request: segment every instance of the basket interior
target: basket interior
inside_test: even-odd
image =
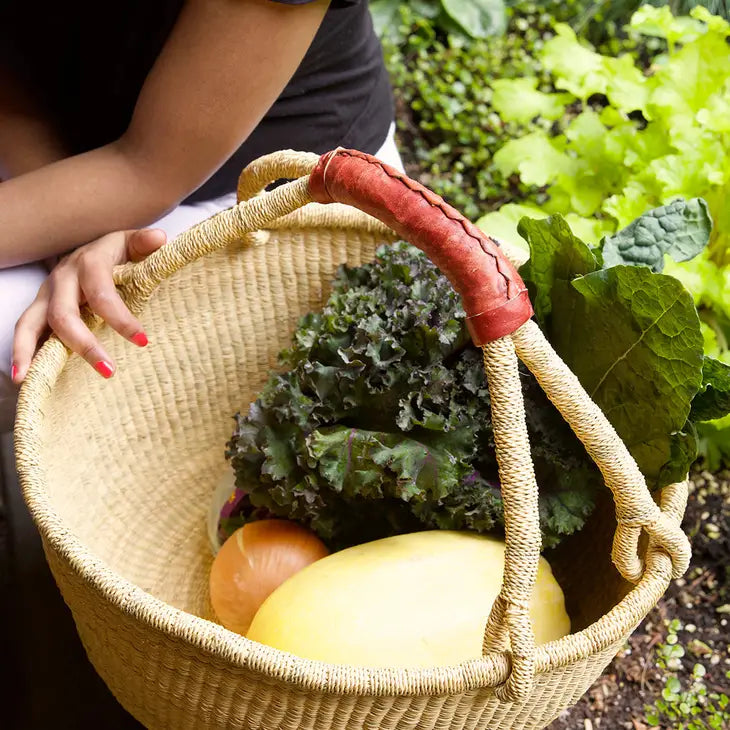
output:
[[[225,468],[224,448],[233,428],[232,416],[253,401],[282,347],[287,346],[299,316],[321,305],[337,266],[344,261],[357,265],[371,258],[380,240],[370,232],[321,229],[272,231],[266,245],[248,246],[243,243],[199,260],[167,280],[157,289],[141,318],[151,344],[141,351],[102,325],[98,333],[119,365],[115,378],[104,382],[76,356],[71,357],[48,401],[43,424],[43,463],[50,506],[85,546],[113,570],[172,606],[209,619],[208,572],[212,557],[206,536],[206,517],[212,492]],[[615,525],[612,506],[606,501],[585,529],[548,557],[565,591],[574,630],[588,626],[623,596],[626,589],[610,562],[610,540]]]

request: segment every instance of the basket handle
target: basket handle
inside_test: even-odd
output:
[[[282,179],[295,179],[309,175],[320,159],[320,155],[314,153],[300,152],[292,150],[281,150],[256,159],[249,163],[242,172],[239,178],[237,186],[237,199],[239,203],[250,199],[263,191],[272,182]]]
[[[532,310],[524,284],[495,241],[483,233],[434,193],[369,155],[350,150],[336,150],[320,157],[285,152],[263,158],[247,168],[239,185],[239,197],[250,198],[192,228],[142,262],[121,267],[114,274],[131,309],[139,309],[160,281],[196,258],[227,245],[310,202],[350,204],[370,214],[425,251],[444,272],[463,299],[470,331],[476,344],[482,346],[491,399],[497,459],[504,502],[506,547],[503,584],[485,627],[484,652],[511,650],[512,666],[507,682],[496,691],[508,701],[525,697],[533,686],[535,667],[535,643],[529,613],[541,549],[536,482],[530,452],[517,364],[519,355],[584,444],[614,495],[618,523],[612,557],[623,577],[636,582],[644,570],[637,550],[642,528],[649,534],[653,545],[665,550],[672,559],[674,577],[683,574],[689,562],[689,544],[675,515],[662,512],[654,502],[632,457],[598,407],[593,403],[576,378],[556,354],[531,318]],[[273,179],[308,173],[312,173],[263,195],[253,195]]]
[[[371,156],[356,151],[340,149],[324,154],[310,175],[310,191],[314,200],[320,203],[338,202],[351,205],[381,220],[398,234],[423,250],[444,273],[461,296],[469,329],[475,344],[479,346],[509,334],[529,319],[533,313],[527,290],[516,269],[500,249],[499,245],[433,192]]]
[[[314,201],[347,203],[368,212],[427,253],[461,295],[474,344],[482,346],[491,402],[495,443],[504,507],[506,551],[503,585],[488,619],[484,641],[484,651],[511,649],[512,665],[510,676],[498,692],[506,701],[524,698],[532,688],[535,668],[535,642],[529,612],[541,549],[537,489],[527,433],[517,356],[529,367],[546,393],[577,434],[600,469],[614,496],[618,523],[611,556],[625,579],[637,581],[644,571],[637,551],[641,531],[645,528],[654,544],[671,555],[674,577],[683,574],[689,563],[690,546],[675,517],[662,512],[653,500],[638,467],[612,426],[552,348],[534,321],[526,289],[517,272],[501,252],[498,245],[434,193],[372,157],[352,150],[335,150],[322,157],[310,176],[310,189]]]
[[[233,244],[249,234],[262,229],[272,222],[312,202],[306,175],[265,194],[246,200],[205,220],[180,234],[171,241],[140,262],[123,264],[114,269],[114,280],[128,308],[134,313],[140,312],[148,298],[162,281],[196,260],[217,250]],[[313,166],[310,158],[308,170]]]

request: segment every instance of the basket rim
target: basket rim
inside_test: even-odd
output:
[[[161,632],[213,658],[226,662],[234,669],[250,671],[269,681],[280,681],[308,691],[331,694],[380,695],[448,695],[496,687],[506,681],[511,667],[508,652],[497,652],[454,665],[424,668],[375,668],[333,664],[301,658],[245,638],[213,622],[169,605],[120,575],[87,548],[58,515],[44,489],[45,473],[42,451],[44,404],[52,396],[54,384],[69,360],[68,350],[52,336],[37,353],[19,395],[15,429],[15,454],[23,495],[47,549],[54,551],[100,600],[154,631]],[[646,570],[637,584],[613,608],[586,628],[536,648],[536,672],[543,673],[575,663],[625,640],[663,594],[671,581],[672,565],[668,553],[650,544],[646,555]],[[323,228],[364,230],[394,240],[393,232],[367,215],[343,205],[336,214],[315,203],[268,225],[267,233],[283,228]]]

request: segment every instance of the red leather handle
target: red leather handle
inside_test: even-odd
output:
[[[504,255],[496,243],[433,192],[372,156],[353,150],[338,149],[323,155],[310,176],[309,185],[313,200],[322,203],[340,202],[354,206],[380,220],[414,245],[423,250],[447,277],[462,299],[469,329],[475,344],[479,346],[512,333],[532,317],[533,311],[526,288],[515,268]]]

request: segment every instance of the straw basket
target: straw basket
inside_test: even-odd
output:
[[[288,730],[542,728],[585,692],[669,585],[688,566],[689,546],[678,525],[686,503],[686,482],[665,488],[658,507],[625,446],[535,326],[524,285],[501,249],[434,194],[370,156],[341,149],[324,157],[284,151],[253,162],[241,175],[238,205],[194,227],[142,262],[119,267],[115,275],[121,293],[150,335],[151,345],[139,351],[96,320],[88,320],[119,365],[116,377],[106,382],[52,337],[37,355],[19,398],[15,452],[24,493],[43,538],[47,558],[92,663],[123,706],[149,728],[284,728]],[[505,506],[507,553],[502,590],[486,620],[483,658],[453,666],[428,669],[370,669],[310,662],[244,639],[211,621],[206,582],[212,557],[206,540],[206,515],[214,484],[225,467],[224,446],[232,431],[232,415],[253,401],[302,314],[321,306],[338,264],[367,262],[378,245],[404,237],[425,249],[461,293],[474,341],[483,346]],[[550,559],[565,591],[573,634],[536,649],[527,610],[540,550],[536,486],[529,452],[516,358],[528,366],[599,465],[609,490],[587,526]],[[268,192],[261,192],[271,180],[294,179]]]

